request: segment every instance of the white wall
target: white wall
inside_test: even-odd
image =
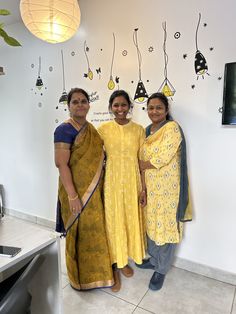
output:
[[[236,230],[235,226],[236,216],[235,204],[236,170],[235,158],[236,154],[236,127],[222,127],[218,108],[222,106],[223,80],[218,80],[219,75],[223,77],[225,63],[236,61],[236,44],[233,36],[236,28],[236,5],[234,0],[218,1],[207,1],[184,0],[180,1],[140,0],[101,1],[80,0],[82,15],[81,27],[74,38],[63,44],[51,45],[34,38],[20,23],[7,28],[22,44],[23,48],[14,48],[2,45],[0,49],[0,65],[4,67],[6,74],[0,78],[0,141],[1,145],[0,162],[0,184],[4,185],[6,192],[6,207],[48,219],[54,219],[55,213],[57,182],[57,172],[53,163],[53,132],[56,125],[55,120],[63,121],[68,114],[61,109],[55,109],[62,90],[62,82],[60,49],[63,48],[66,67],[67,88],[81,86],[91,92],[97,91],[100,99],[91,104],[90,119],[97,118],[96,112],[106,112],[108,99],[111,92],[107,87],[111,63],[112,47],[112,32],[116,34],[116,49],[113,74],[120,77],[119,87],[128,90],[133,97],[138,79],[137,54],[132,39],[134,28],[139,27],[138,35],[139,45],[142,56],[142,78],[149,93],[156,92],[163,80],[163,37],[162,22],[167,21],[168,78],[176,90],[172,105],[172,111],[174,116],[184,129],[188,145],[189,169],[194,207],[194,220],[186,225],[185,236],[177,256],[199,263],[231,272],[236,273]],[[195,34],[199,11],[202,15],[198,36],[199,49],[207,59],[210,76],[196,80],[194,69],[195,43]],[[48,88],[36,96],[34,86],[37,76],[37,65],[39,54],[42,58],[42,78]],[[95,78],[91,81],[82,77],[87,67],[83,47],[84,39],[88,43],[91,68]],[[142,105],[135,104],[133,118],[145,126],[149,123],[145,113],[142,109]],[[94,69],[101,66],[102,74],[100,81]],[[182,33],[179,39],[173,38],[176,31]],[[129,54],[125,57],[121,54],[125,48]],[[152,53],[148,52],[150,45],[155,49]],[[187,53],[187,58],[183,59],[183,53]],[[53,66],[53,71],[49,72],[49,66]],[[75,51],[75,56],[71,56],[71,51]],[[40,101],[43,108],[37,107]],[[211,52],[209,47],[215,47]],[[36,67],[31,69],[31,63]],[[195,89],[190,88],[194,83]]]

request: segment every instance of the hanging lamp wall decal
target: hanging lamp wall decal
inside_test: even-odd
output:
[[[120,79],[117,75],[115,78],[115,81],[117,85],[117,89],[119,90],[119,81]]]
[[[110,73],[110,78],[108,84],[108,86],[107,84],[109,90],[113,90],[115,86],[115,83],[113,79],[113,72],[112,74],[113,70],[114,57],[115,51],[115,36],[113,32],[113,48],[112,59]]]
[[[133,33],[133,41],[137,51],[138,62],[139,74],[139,78],[138,85],[137,85],[134,97],[134,100],[138,103],[144,103],[148,97],[145,87],[142,80],[141,74],[141,70],[142,58],[141,53],[139,49],[137,36],[138,28],[136,28]]]
[[[71,38],[76,32],[80,24],[80,9],[77,0],[20,0],[20,11],[22,19],[25,25],[30,32],[34,35],[42,40],[51,43],[56,43],[63,42]]]
[[[88,79],[93,80],[93,73],[90,67],[89,59],[88,56],[87,52],[89,52],[89,48],[86,43],[86,40],[84,43],[84,51],[87,62],[88,69],[87,73],[84,73],[84,77],[86,78],[90,78]]]
[[[4,67],[0,67],[0,75],[5,75],[3,68]]]
[[[43,86],[43,82],[40,76],[41,74],[41,56],[39,56],[39,63],[38,72],[38,76],[36,82],[36,87],[39,89],[37,90],[41,90],[41,89]]]
[[[205,74],[209,75],[208,71],[208,67],[207,62],[205,58],[199,50],[198,47],[198,31],[201,19],[201,13],[199,13],[199,18],[196,30],[195,41],[196,46],[195,61],[194,65],[195,67],[195,72],[197,75],[197,80],[201,75],[203,79]]]
[[[100,66],[97,70],[96,68],[96,72],[99,78],[100,81],[101,77],[101,68]]]
[[[59,99],[59,103],[64,105],[68,104],[67,103],[68,96],[65,88],[65,76],[64,61],[63,50],[61,50],[61,55],[62,65],[63,81],[63,91],[61,97]]]
[[[174,95],[176,91],[172,84],[170,82],[167,76],[167,72],[168,56],[166,52],[166,43],[167,37],[166,22],[162,23],[162,25],[164,32],[164,41],[163,45],[164,59],[164,77],[165,77],[163,82],[160,87],[158,91],[159,92],[163,93],[166,97],[170,97],[174,96]]]

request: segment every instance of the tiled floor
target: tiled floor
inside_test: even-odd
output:
[[[150,270],[143,270],[136,268],[134,264],[130,264],[134,269],[134,276],[130,278],[121,277],[122,281],[122,288],[118,293],[114,293],[109,289],[100,289],[84,292],[76,291],[70,287],[67,277],[64,252],[65,250],[65,239],[61,239],[61,262],[64,314],[113,314],[117,313],[126,314],[130,313],[141,314],[155,313],[160,314],[236,314],[236,286],[228,284],[173,267],[167,275],[163,288],[159,292],[149,291],[148,284],[153,271]],[[42,226],[38,226],[39,228],[48,229]],[[15,220],[18,218],[10,218]]]
[[[148,289],[148,284],[153,271],[149,270],[140,270],[133,265],[135,273],[132,278],[121,277],[122,281],[122,288],[118,293],[114,293],[109,289],[100,289],[84,292],[77,292],[71,288],[67,279],[64,252],[64,240],[61,239],[63,292],[64,314],[88,314],[92,313],[99,314],[113,314],[117,313],[126,314],[130,313],[141,314],[155,313],[160,314],[236,314],[236,287],[232,285],[221,282],[173,267],[166,277],[163,288],[158,292],[153,292]]]

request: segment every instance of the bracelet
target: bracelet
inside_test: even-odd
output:
[[[76,196],[72,198],[69,197],[69,195],[68,195],[68,199],[69,201],[73,201],[77,199],[78,198],[78,194],[76,194]]]

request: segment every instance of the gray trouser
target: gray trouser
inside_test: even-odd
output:
[[[157,272],[165,275],[169,270],[170,269],[173,262],[174,256],[175,251],[177,244],[173,243],[174,244],[170,243],[160,246],[159,246],[147,236],[148,252],[151,257],[150,258],[150,263],[155,267],[155,271],[157,271]]]

